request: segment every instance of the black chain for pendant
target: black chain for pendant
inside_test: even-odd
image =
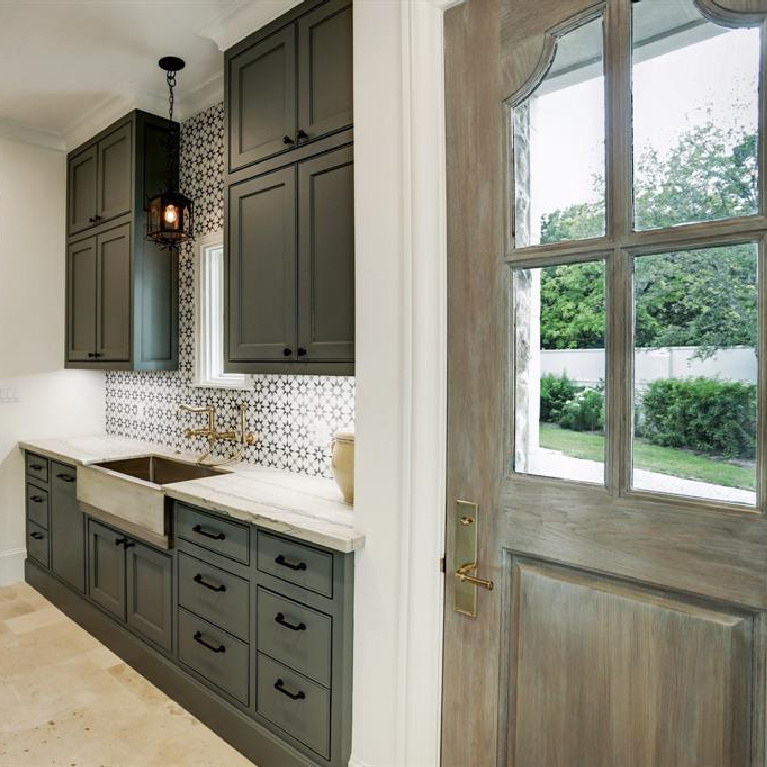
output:
[[[169,89],[169,116],[168,139],[168,187],[169,191],[176,191],[174,181],[175,162],[177,154],[180,150],[180,135],[177,139],[173,124],[174,96],[174,89],[177,83],[176,71],[167,71],[167,82]]]

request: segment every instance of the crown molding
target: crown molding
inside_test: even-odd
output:
[[[179,100],[179,119],[183,121],[214,105],[224,101],[224,76],[223,61],[221,71],[205,82],[190,91],[185,92],[183,98]]]
[[[237,0],[233,7],[213,17],[196,31],[199,36],[212,40],[218,47],[220,51],[224,51],[250,34],[266,25],[299,4],[302,0],[261,0],[257,2],[250,0]]]
[[[64,138],[60,134],[53,132],[41,130],[9,121],[4,120],[0,120],[0,138],[16,141],[52,150],[61,151],[66,149]]]

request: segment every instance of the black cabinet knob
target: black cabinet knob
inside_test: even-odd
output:
[[[299,348],[297,351],[298,356],[301,357],[306,356],[307,354],[307,350],[304,348]]]
[[[308,134],[302,129],[298,129],[297,136],[298,140],[305,140],[309,138]]]
[[[292,139],[287,135],[285,135],[283,139],[283,143],[287,145],[293,144],[295,143],[293,139]]]
[[[291,356],[292,354],[292,350],[289,348],[285,348],[283,351],[284,356],[287,357]]]

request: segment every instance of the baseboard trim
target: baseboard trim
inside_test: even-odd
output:
[[[206,687],[189,676],[171,661],[145,644],[83,597],[28,559],[24,566],[25,580],[69,617],[85,629],[137,671],[177,702],[259,767],[317,767],[308,760],[243,713],[227,703]]]
[[[24,580],[24,562],[26,555],[26,548],[18,548],[0,552],[0,587],[12,585]]]

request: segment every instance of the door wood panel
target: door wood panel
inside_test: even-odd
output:
[[[756,467],[761,480],[758,509],[631,490],[625,469],[631,466],[633,370],[632,255],[685,242],[699,248],[721,236],[754,238],[741,221],[711,222],[689,230],[632,231],[630,3],[610,0],[604,5],[607,233],[596,249],[593,243],[545,243],[525,250],[506,237],[513,219],[515,184],[507,127],[515,117],[506,101],[515,92],[534,88],[557,33],[600,10],[584,0],[468,0],[445,12],[448,288],[448,422],[446,562],[441,761],[448,767],[764,767],[767,636],[767,505],[764,462]],[[510,269],[552,266],[602,254],[607,264],[605,485],[514,473],[515,364],[526,355],[516,333]],[[456,547],[458,499],[479,507],[475,575],[495,582],[495,590],[478,589],[476,618],[458,614],[454,609],[458,568],[467,563]],[[763,360],[766,310],[761,302],[759,360]],[[760,401],[764,405],[764,374],[760,369]]]
[[[110,612],[120,620],[125,620],[126,595],[125,582],[125,549],[117,543],[118,539],[124,539],[123,535],[93,520],[88,521],[88,592],[90,597],[102,607]]]
[[[116,217],[130,211],[132,206],[132,124],[128,123],[98,142],[98,215],[104,220]]]
[[[755,615],[729,607],[706,604],[681,595],[663,594],[567,569],[517,560],[506,556],[508,612],[502,656],[509,671],[502,689],[508,694],[505,752],[498,763],[518,765],[562,765],[600,767],[657,765],[733,767],[750,763],[752,717],[754,710],[752,679],[754,652],[763,652]]]
[[[297,351],[296,340],[296,172],[294,166],[229,188],[229,216],[227,288],[229,297],[229,360],[295,360]]]
[[[351,125],[353,121],[352,4],[347,0],[333,0],[298,19],[298,128],[304,131],[310,140]]]
[[[96,146],[91,146],[70,159],[68,163],[68,230],[70,235],[88,228],[94,224],[98,210],[97,175],[98,152]]]
[[[229,61],[227,103],[229,171],[231,172],[295,147],[296,138],[296,96],[295,25],[290,25],[244,51]]]
[[[132,328],[131,295],[131,224],[126,224],[98,236],[97,245],[98,269],[97,326],[97,351],[99,361],[124,361],[130,360]]]
[[[132,540],[126,550],[126,576],[127,580],[126,607],[127,623],[144,636],[167,650],[172,648],[172,556]]]
[[[96,330],[97,274],[97,241],[95,236],[69,245],[67,252],[67,339],[69,360],[86,361],[93,358],[97,347]]]
[[[354,361],[355,308],[354,303],[354,183],[352,147],[346,147],[299,164],[298,174],[298,216],[299,290],[298,355],[308,360]]]

